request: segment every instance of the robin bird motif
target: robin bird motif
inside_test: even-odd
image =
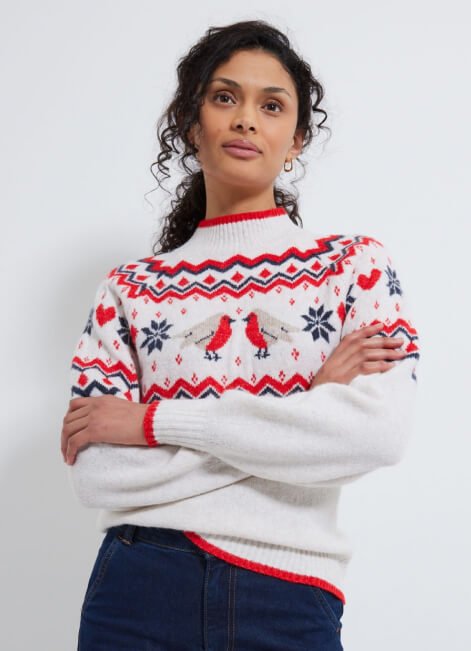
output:
[[[192,344],[205,351],[204,357],[209,360],[218,360],[222,357],[216,352],[220,349],[227,343],[232,334],[231,324],[236,320],[223,313],[218,313],[193,326],[174,336],[184,339],[180,347],[183,348]]]
[[[248,316],[241,319],[247,322],[245,330],[246,335],[250,342],[258,349],[254,356],[258,358],[265,358],[269,356],[268,350],[271,346],[279,341],[291,342],[293,338],[289,337],[291,332],[299,332],[303,329],[298,328],[280,320],[263,310],[256,308],[249,313]]]

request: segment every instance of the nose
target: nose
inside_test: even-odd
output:
[[[241,117],[236,117],[234,120],[234,124],[236,129],[245,132],[249,130],[256,131],[255,120],[250,117],[250,116],[246,115]]]

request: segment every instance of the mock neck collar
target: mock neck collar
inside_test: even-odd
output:
[[[228,248],[242,252],[253,245],[263,246],[263,242],[269,243],[289,235],[295,229],[300,229],[290,218],[285,208],[280,206],[275,208],[219,215],[209,219],[204,218],[199,222],[195,231],[189,241],[192,246],[208,246],[215,249]]]

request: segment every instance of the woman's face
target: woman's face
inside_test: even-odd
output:
[[[275,57],[263,51],[237,51],[227,62],[217,67],[211,76],[200,111],[200,124],[194,126],[190,132],[190,137],[199,150],[197,154],[205,179],[205,184],[211,186],[213,181],[236,186],[266,187],[272,185],[281,171],[286,160],[293,159],[301,152],[303,140],[301,130],[296,131],[298,104],[296,89],[289,74]],[[240,158],[233,155],[222,145],[232,139],[247,139],[261,150],[255,157]]]

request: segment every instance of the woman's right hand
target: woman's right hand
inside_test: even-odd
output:
[[[311,388],[327,382],[333,382],[349,384],[353,378],[360,374],[369,374],[379,372],[384,372],[394,367],[395,364],[387,360],[401,359],[407,353],[403,350],[395,350],[404,343],[404,339],[384,336],[372,336],[385,326],[381,322],[370,326],[363,327],[348,334],[341,341],[318,371],[311,384]]]

